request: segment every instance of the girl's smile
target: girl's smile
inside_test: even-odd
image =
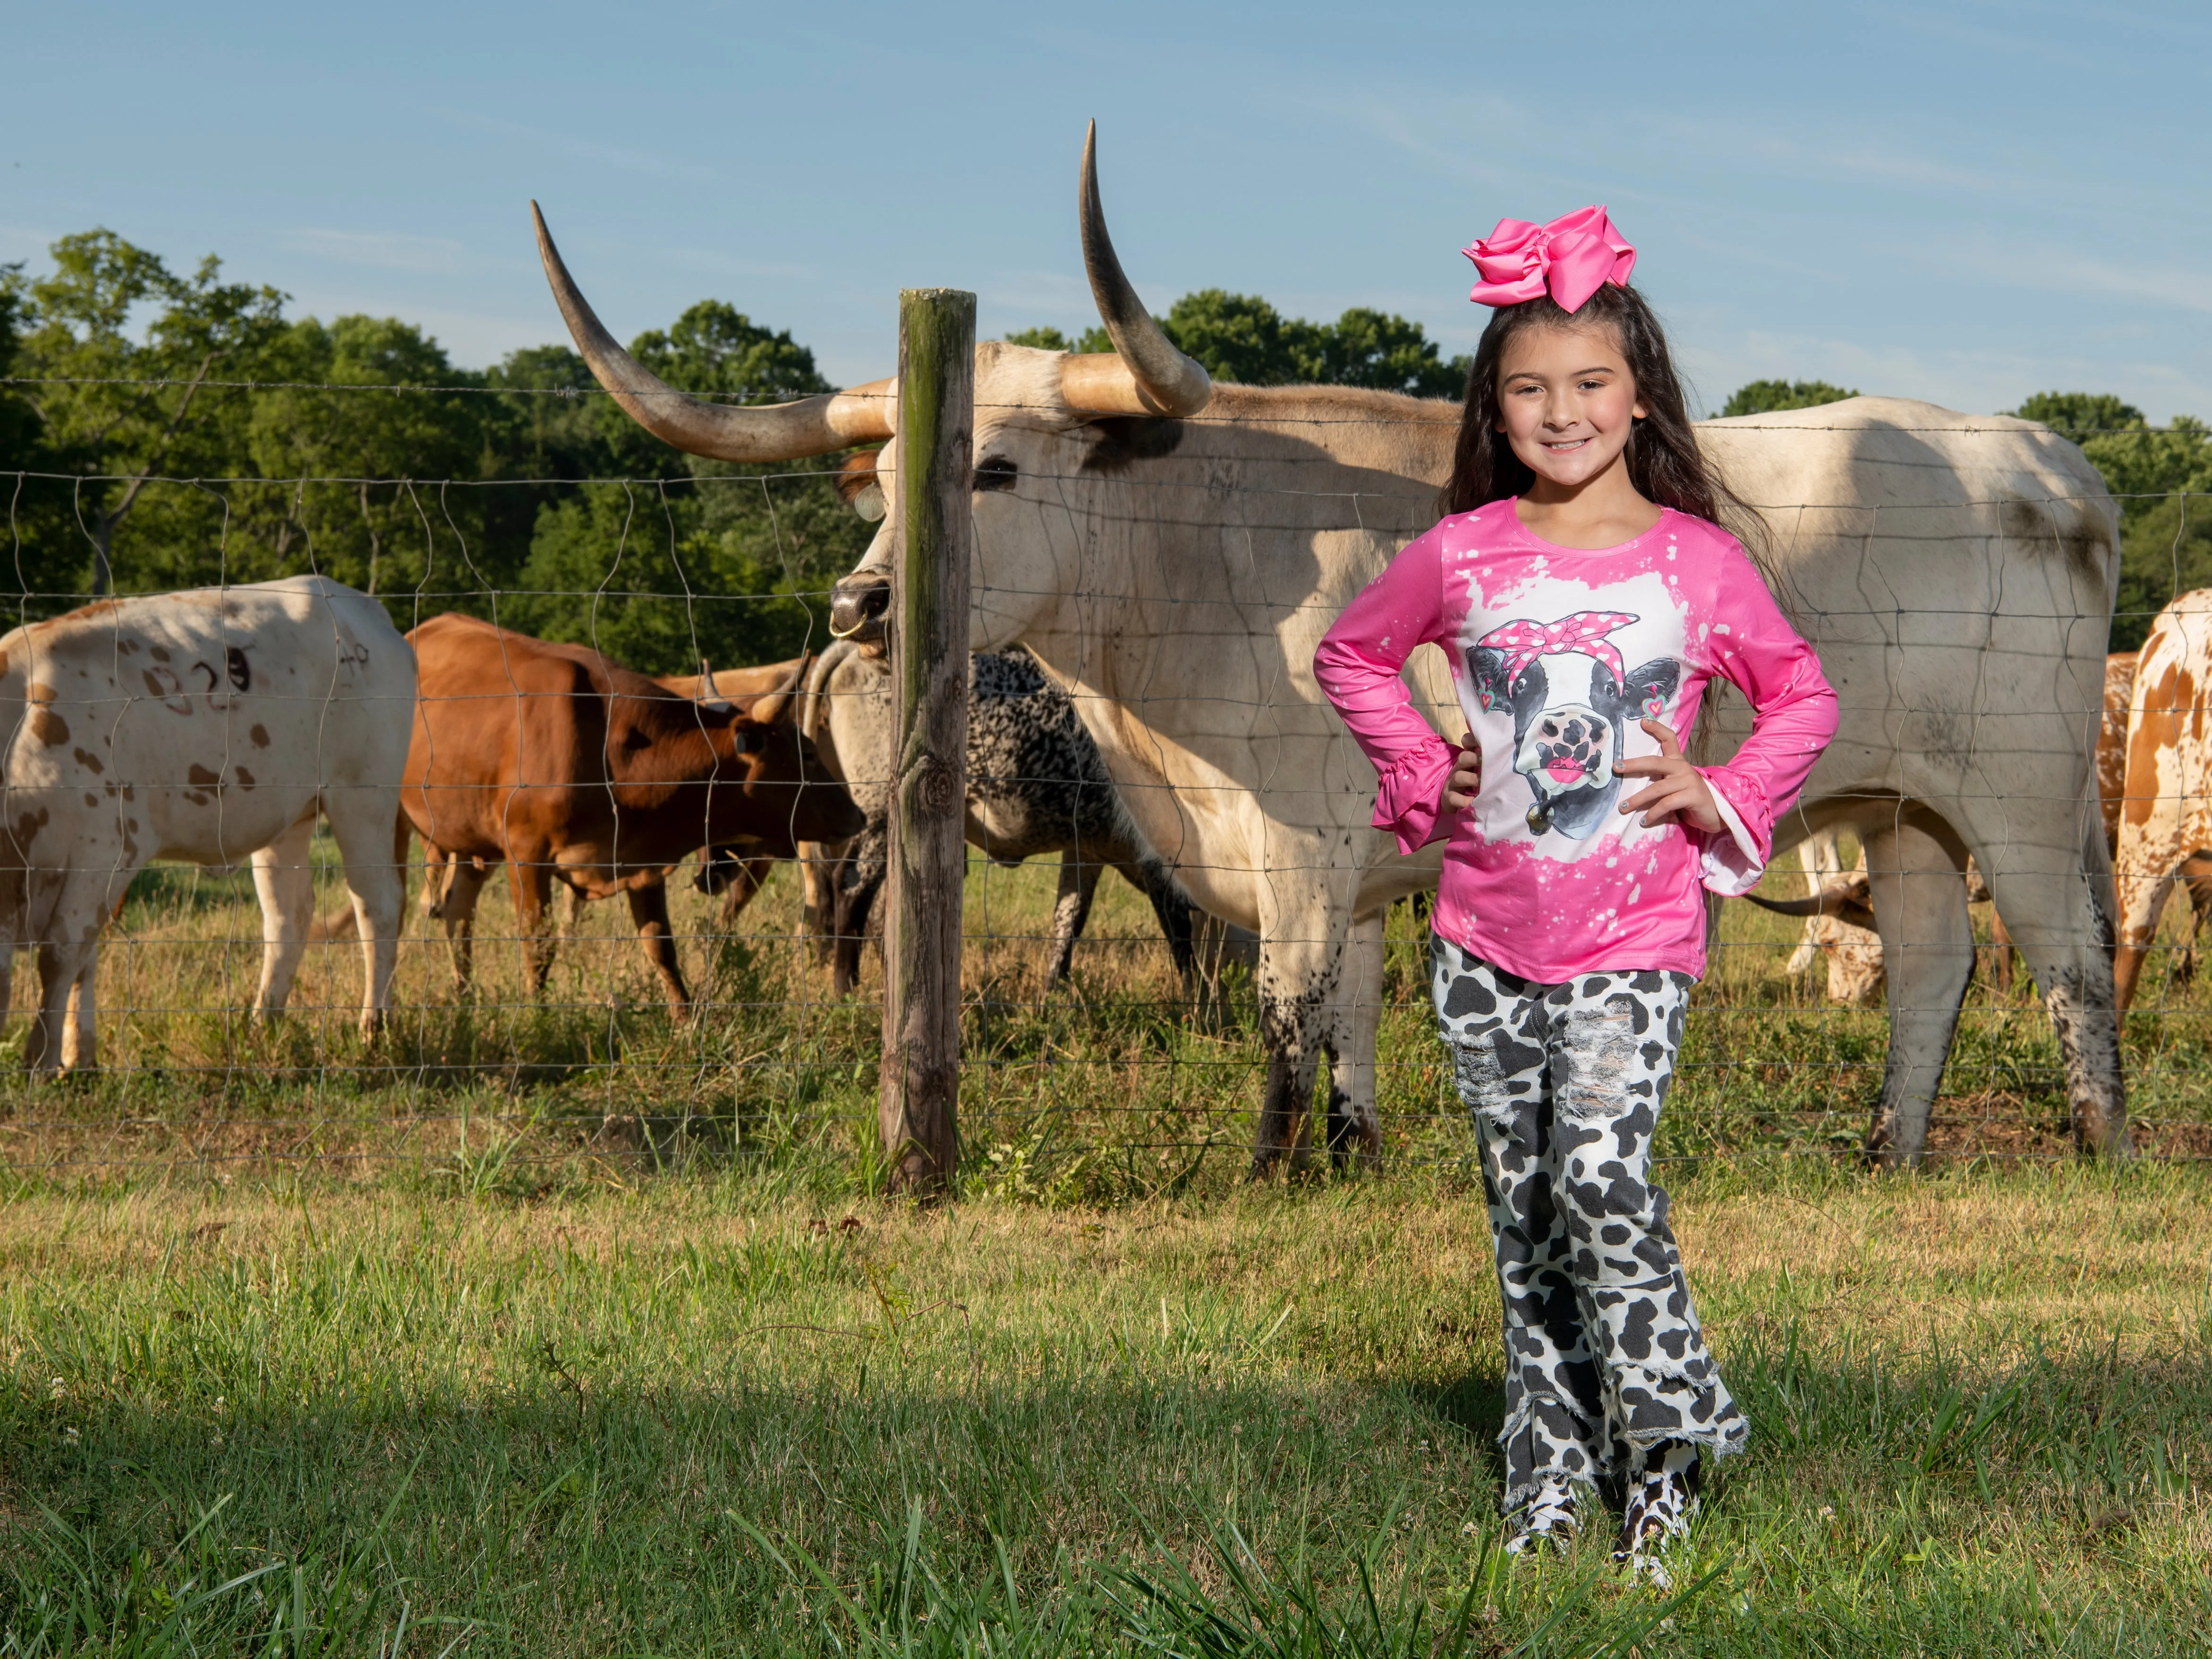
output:
[[[1599,481],[1602,497],[1616,493],[1608,488],[1632,430],[1645,411],[1614,330],[1607,326],[1571,326],[1523,329],[1510,342],[1500,361],[1498,430],[1505,435],[1515,454],[1537,476],[1529,497],[1541,503],[1580,493]]]

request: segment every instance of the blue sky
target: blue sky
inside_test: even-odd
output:
[[[1709,404],[1753,376],[1817,377],[1982,412],[2047,387],[2118,391],[2156,418],[2212,410],[2212,120],[2205,114],[2212,7],[2078,3],[1485,5],[754,6],[751,5],[44,6],[10,15],[9,96],[0,106],[0,258],[39,264],[55,235],[102,224],[182,264],[216,251],[233,276],[278,285],[300,313],[377,312],[421,322],[466,364],[562,335],[532,252],[526,204],[537,196],[586,294],[624,337],[714,295],[811,344],[830,375],[853,380],[891,372],[897,288],[940,283],[978,291],[984,332],[1089,319],[1073,222],[1083,122],[1098,118],[1104,198],[1124,263],[1155,309],[1202,285],[1260,293],[1300,315],[1374,304],[1419,319],[1453,351],[1468,348],[1482,321],[1459,248],[1504,215],[1540,219],[1601,200],[1641,254],[1637,279],[1669,319],[1685,368]]]

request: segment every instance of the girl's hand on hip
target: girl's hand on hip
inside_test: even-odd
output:
[[[1444,787],[1442,800],[1444,809],[1455,812],[1463,811],[1473,803],[1480,791],[1482,763],[1480,747],[1471,730],[1465,733]]]
[[[1641,720],[1642,728],[1661,745],[1660,756],[1627,759],[1615,766],[1616,776],[1653,779],[1651,785],[1619,803],[1621,814],[1643,812],[1642,823],[1650,828],[1676,818],[1706,833],[1717,833],[1725,827],[1710,786],[1701,774],[1682,757],[1676,732],[1660,721],[1649,718]]]

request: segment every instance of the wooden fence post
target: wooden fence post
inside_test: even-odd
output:
[[[957,1175],[965,775],[972,510],[975,295],[951,289],[902,290],[895,490],[901,550],[894,580],[890,661],[897,710],[897,756],[890,821],[883,1041],[879,1079],[879,1124],[890,1190],[933,1194],[950,1192]]]

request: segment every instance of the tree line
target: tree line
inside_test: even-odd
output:
[[[228,281],[212,255],[188,272],[104,229],[58,240],[46,275],[0,267],[0,470],[11,496],[0,601],[17,618],[53,613],[94,596],[319,572],[381,597],[404,627],[439,610],[462,609],[548,638],[587,641],[652,672],[781,659],[823,639],[822,595],[864,550],[871,529],[838,501],[831,482],[837,457],[778,466],[724,464],[678,454],[642,432],[601,394],[578,355],[563,345],[520,349],[488,369],[464,369],[416,325],[362,315],[291,318],[275,288]],[[2154,430],[2138,410],[2108,394],[2045,392],[2014,410],[2079,442],[2122,503],[2124,557],[2115,647],[2138,645],[2154,611],[2174,592],[2212,583],[2212,503],[2183,493],[2212,491],[2212,432],[2189,416]],[[1211,289],[1183,295],[1160,320],[1170,337],[1218,379],[1251,384],[1339,384],[1455,398],[1463,392],[1469,359],[1445,356],[1417,322],[1363,307],[1326,323],[1285,315],[1263,298]],[[771,403],[830,389],[807,347],[714,300],[631,342],[644,365],[680,390],[722,401]],[[1856,393],[1820,380],[1760,380],[1739,389],[1722,409],[1726,416],[1814,406]],[[1013,343],[1059,349],[1108,350],[1103,329],[1071,336],[1047,327],[1007,336]]]
[[[104,229],[60,240],[48,274],[0,273],[0,472],[53,475],[0,479],[13,495],[0,602],[18,617],[54,613],[99,593],[152,591],[317,571],[380,597],[403,627],[442,610],[462,609],[545,637],[598,643],[616,659],[659,672],[781,659],[823,637],[817,597],[861,556],[869,532],[830,485],[836,457],[782,468],[726,465],[679,454],[643,433],[602,394],[576,353],[557,345],[517,350],[488,370],[461,368],[417,325],[377,317],[290,318],[276,289],[227,281],[212,257],[187,274]],[[708,301],[630,343],[640,361],[683,391],[721,400],[769,403],[830,389],[806,347]]]

